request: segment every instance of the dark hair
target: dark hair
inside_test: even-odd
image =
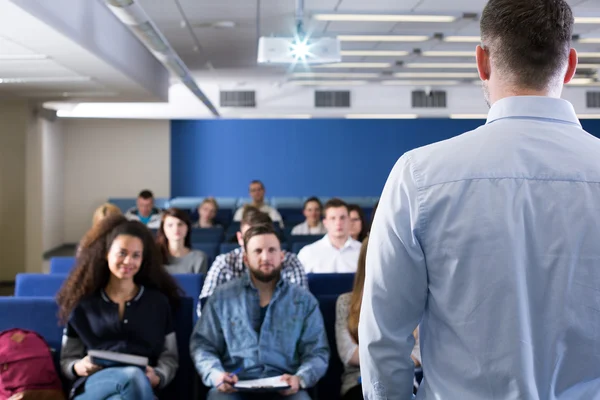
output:
[[[120,235],[129,235],[140,239],[143,244],[143,250],[141,267],[134,278],[135,283],[158,290],[168,297],[172,304],[177,305],[182,292],[173,279],[161,264],[160,253],[148,228],[138,221],[129,221],[121,215],[111,215],[90,229],[84,237],[77,256],[76,265],[62,286],[57,295],[57,302],[59,306],[59,316],[62,322],[66,322],[74,309],[83,298],[94,294],[107,286],[111,273],[108,266],[107,254],[114,240]]]
[[[305,200],[303,207],[303,209],[306,209],[307,205],[311,202],[315,202],[318,203],[320,209],[322,210],[323,208],[323,206],[319,198],[313,196]]]
[[[240,228],[242,225],[255,226],[253,225],[268,224],[273,225],[272,219],[270,218],[268,214],[261,212],[258,208],[251,206],[247,206],[244,210],[241,222],[240,223]]]
[[[146,199],[150,199],[154,197],[152,192],[149,190],[142,190],[138,195],[139,198]]]
[[[349,212],[349,209],[347,203],[340,199],[336,198],[332,198],[325,203],[323,211],[323,214],[326,215],[327,210],[330,208],[338,208],[343,207],[347,209]]]
[[[361,221],[361,231],[359,232],[358,241],[362,242],[365,238],[366,237],[368,232],[368,228],[364,211],[361,207],[355,204],[351,204],[349,205],[348,206],[348,212],[356,211],[358,214]]]
[[[272,223],[268,224],[263,224],[251,225],[249,229],[245,233],[243,239],[244,247],[244,251],[247,251],[247,245],[250,239],[256,236],[268,234],[272,234],[276,236],[279,242],[281,242],[276,232]]]
[[[490,0],[483,11],[480,24],[483,47],[489,51],[490,57],[498,73],[512,76],[510,84],[537,90],[544,90],[563,69],[571,46],[574,21],[572,10],[565,0]]]
[[[166,265],[170,263],[169,241],[164,232],[164,222],[167,217],[174,217],[185,223],[187,227],[187,233],[184,240],[184,246],[187,248],[191,248],[191,237],[192,225],[191,220],[187,212],[177,208],[169,208],[164,213],[161,220],[160,228],[158,229],[156,241],[161,253],[163,265]]]
[[[265,187],[262,181],[258,180],[252,180],[250,183],[250,185],[255,184],[260,184],[262,189],[263,189],[264,191]]]

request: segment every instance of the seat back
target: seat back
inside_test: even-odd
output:
[[[318,398],[321,399],[335,400],[340,398],[341,382],[341,378],[344,368],[337,351],[336,339],[335,334],[336,304],[338,295],[323,295],[321,296],[316,296],[322,313],[330,350],[330,357],[328,369],[324,377],[318,382],[317,387]]]
[[[192,317],[194,324],[197,319],[197,313],[195,312],[205,277],[204,274],[173,274],[173,277],[181,288],[185,294],[185,296],[190,297],[193,301],[193,306]]]
[[[222,226],[221,227],[209,228],[193,228],[191,231],[191,243],[218,243],[222,241],[224,234],[224,230]]]
[[[50,260],[50,274],[68,274],[72,270],[75,265],[76,259],[75,257],[52,257]]]
[[[219,254],[225,254],[236,249],[240,247],[241,246],[237,243],[222,243],[220,246]]]
[[[355,273],[309,273],[307,276],[309,289],[314,296],[331,295],[335,295],[337,296],[344,293],[352,291]]]
[[[209,268],[217,255],[218,255],[219,249],[219,244],[217,243],[196,243],[192,242],[192,249],[204,251],[208,257],[207,263]]]
[[[55,297],[59,290],[68,276],[65,274],[46,274],[24,273],[20,273],[16,275],[15,282],[15,297]]]

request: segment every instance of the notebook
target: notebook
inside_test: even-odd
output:
[[[258,379],[238,381],[234,386],[235,389],[239,391],[249,391],[260,392],[277,391],[289,389],[290,387],[287,382],[281,380],[281,375],[273,377]]]
[[[105,367],[124,366],[137,366],[145,369],[148,364],[148,359],[149,358],[130,354],[99,350],[89,350],[88,353],[92,363]]]

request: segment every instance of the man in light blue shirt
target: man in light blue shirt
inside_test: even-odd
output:
[[[481,17],[482,45],[477,47],[477,65],[491,109],[486,125],[458,137],[403,154],[394,167],[383,190],[369,241],[366,278],[359,325],[360,365],[365,399],[411,399],[414,366],[410,356],[414,341],[412,332],[419,323],[424,378],[416,399],[456,400],[527,399],[591,400],[600,398],[600,141],[582,130],[571,103],[559,99],[564,84],[569,82],[576,71],[577,55],[571,48],[573,15],[565,0],[490,0]]]

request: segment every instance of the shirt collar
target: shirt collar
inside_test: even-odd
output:
[[[145,290],[144,286],[140,284],[138,293],[131,301],[130,299],[131,302],[135,302],[139,301],[143,294]],[[110,303],[114,303],[110,299],[106,293],[104,287],[101,291],[101,296],[104,301]]]
[[[336,250],[340,250],[340,251],[352,246],[355,241],[353,240],[351,236],[348,236],[348,238],[341,249],[337,249],[332,243],[330,239],[328,234],[325,234],[322,240],[330,247]]]
[[[571,103],[565,100],[541,96],[515,96],[505,98],[498,101],[491,107],[488,115],[487,124],[489,124],[500,119],[511,118],[540,119],[551,120],[581,126],[574,109]]]

